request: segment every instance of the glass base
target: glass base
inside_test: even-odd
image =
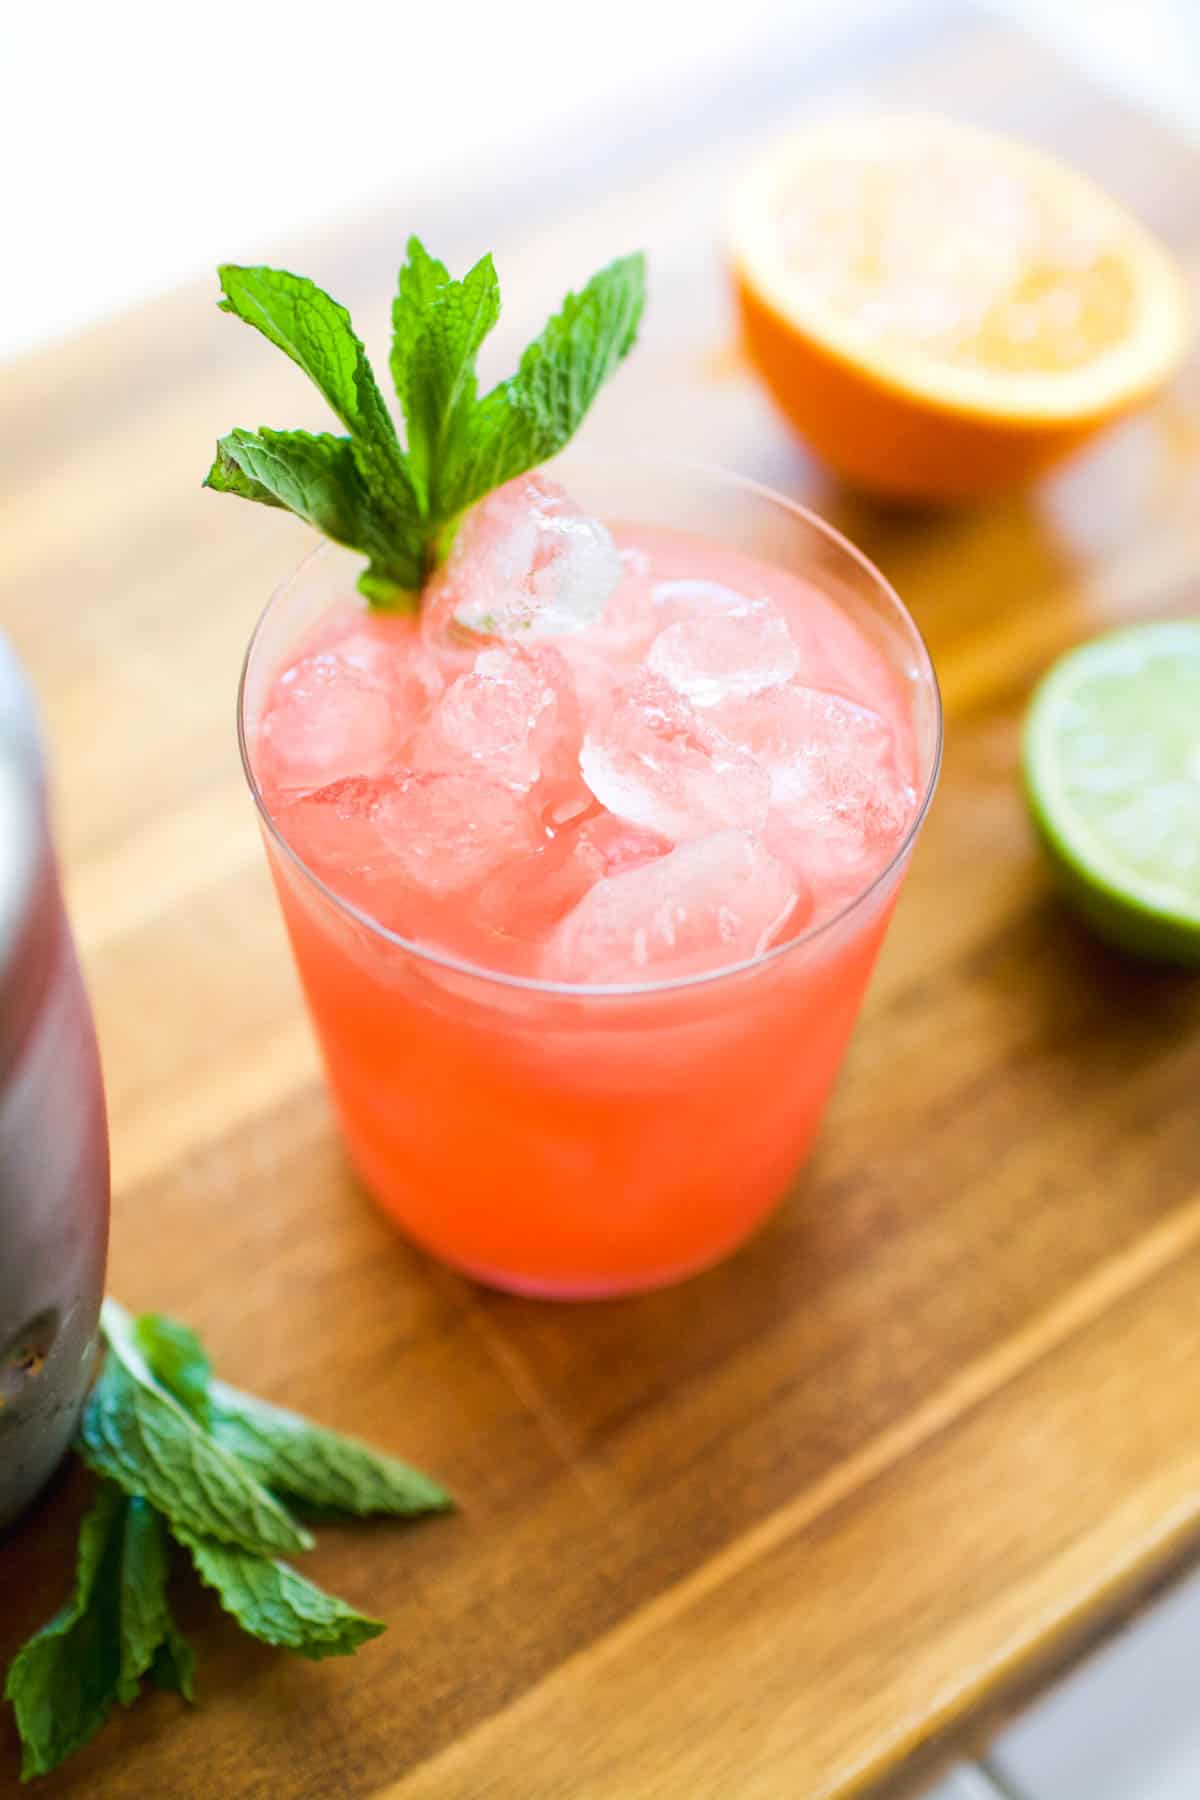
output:
[[[637,1273],[593,1278],[574,1277],[559,1279],[523,1275],[517,1272],[475,1264],[447,1254],[413,1236],[382,1201],[378,1201],[367,1186],[366,1197],[400,1235],[436,1263],[477,1284],[521,1298],[566,1303],[609,1301],[667,1289],[707,1272],[740,1251],[775,1212],[783,1197],[769,1205],[734,1237],[715,1249],[681,1263]]]
[[[436,1208],[417,1209],[406,1203],[412,1196],[392,1180],[376,1183],[368,1155],[342,1135],[343,1148],[361,1198],[380,1214],[400,1237],[434,1262],[478,1285],[525,1299],[563,1303],[610,1301],[669,1289],[718,1267],[740,1251],[775,1215],[791,1193],[811,1150],[812,1130],[789,1142],[789,1154],[768,1173],[759,1169],[752,1194],[741,1188],[736,1209],[729,1209],[722,1220],[709,1218],[706,1229],[692,1230],[690,1246],[678,1245],[678,1259],[660,1261],[648,1255],[641,1261],[630,1253],[626,1268],[612,1268],[611,1246],[596,1243],[598,1272],[588,1272],[588,1241],[559,1246],[564,1264],[578,1259],[576,1271],[559,1273],[548,1270],[472,1257],[472,1235],[480,1250],[479,1235],[464,1229],[453,1247],[417,1225],[413,1212],[424,1210],[423,1223],[436,1224]],[[610,1252],[610,1269],[602,1269],[604,1248]]]
[[[577,1280],[557,1281],[527,1278],[502,1271],[475,1267],[442,1257],[435,1259],[475,1283],[522,1298],[568,1303],[616,1300],[671,1287],[708,1270],[740,1248],[740,1242],[714,1256],[666,1270],[659,1270],[643,1275],[589,1281]]]

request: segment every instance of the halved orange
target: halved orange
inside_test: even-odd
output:
[[[1190,329],[1188,295],[1177,264],[1140,223],[1089,180],[1039,149],[943,118],[830,118],[767,147],[740,182],[732,206],[730,252],[747,347],[778,404],[818,455],[857,486],[907,499],[949,501],[985,495],[1023,482],[1153,395],[1186,353]]]

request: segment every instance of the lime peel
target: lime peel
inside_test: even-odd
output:
[[[1200,619],[1144,623],[1116,631],[1081,646],[1056,663],[1038,686],[1026,717],[1022,750],[1024,785],[1033,823],[1069,899],[1092,929],[1121,948],[1158,960],[1200,965]]]

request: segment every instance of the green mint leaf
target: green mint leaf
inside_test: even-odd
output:
[[[420,505],[402,452],[352,436],[350,450],[360,478],[370,498],[371,511],[376,521],[381,551],[373,553],[369,574],[375,591],[369,596],[383,604],[403,608],[413,607],[424,566],[424,534]],[[399,473],[393,457],[400,456]],[[380,592],[389,596],[380,602]]]
[[[548,458],[561,450],[580,424],[600,388],[634,345],[645,299],[645,262],[641,253],[615,260],[597,273],[578,294],[568,293],[561,308],[524,352],[511,388],[516,403],[536,420],[541,439],[541,455]]]
[[[397,288],[392,307],[393,332],[390,366],[394,389],[404,406],[410,356],[423,328],[428,311],[451,279],[446,265],[429,254],[416,236],[410,236],[406,248],[406,260],[399,270]]]
[[[451,517],[506,482],[558,453],[574,434],[600,388],[633,346],[645,302],[645,262],[641,253],[618,259],[599,271],[578,294],[569,293],[561,307],[523,354],[516,374],[491,391],[477,407],[466,430],[458,435],[438,494],[444,517]]]
[[[274,432],[264,427],[259,433],[237,427],[218,441],[216,458],[204,484],[289,510],[331,538],[352,548],[361,548],[365,503],[361,482],[348,438],[302,432]]]
[[[164,1654],[169,1655],[176,1687],[191,1698],[191,1650],[174,1625],[167,1604],[168,1550],[161,1520],[143,1501],[129,1499],[115,1484],[104,1482],[81,1526],[74,1594],[58,1614],[20,1649],[8,1672],[4,1695],[13,1705],[23,1746],[23,1779],[46,1773],[91,1739],[104,1723],[116,1702],[128,1704],[139,1694],[142,1675],[157,1669]]]
[[[155,1377],[199,1423],[208,1427],[210,1415],[209,1390],[212,1377],[212,1365],[199,1337],[189,1328],[163,1314],[141,1314],[133,1325],[133,1338]]]
[[[441,478],[439,493],[447,521],[456,517],[497,488],[545,460],[540,453],[541,436],[535,417],[517,401],[514,376],[494,389],[477,404],[467,433],[462,433],[453,446],[451,458]]]
[[[192,1651],[177,1630],[169,1610],[167,1588],[170,1566],[168,1538],[161,1517],[142,1499],[126,1499],[125,1506],[120,1573],[120,1671],[116,1694],[126,1706],[138,1695],[142,1676],[154,1669],[161,1650],[168,1648],[173,1660],[182,1659],[187,1676],[177,1684],[187,1698],[191,1698]]]
[[[102,1328],[109,1348],[101,1373],[84,1408],[77,1440],[78,1452],[95,1471],[160,1510],[174,1532],[210,1536],[254,1553],[268,1555],[311,1548],[312,1538],[239,1462],[217,1444],[156,1379],[135,1340],[129,1315],[109,1298],[102,1308]]]
[[[287,509],[331,539],[369,556],[373,575],[403,595],[412,595],[421,583],[420,549],[410,550],[396,540],[368,492],[350,438],[299,431],[278,432],[266,427],[254,432],[237,428],[218,441],[216,458],[204,485]]]
[[[245,1553],[212,1540],[176,1532],[188,1548],[201,1581],[216,1590],[222,1605],[250,1635],[313,1660],[352,1653],[364,1642],[383,1633],[384,1623],[368,1618],[298,1574],[286,1564]]]
[[[219,270],[223,293],[220,306],[254,327],[292,359],[310,377],[349,432],[348,455],[376,519],[380,541],[369,545],[373,597],[388,592],[392,604],[403,604],[416,584],[408,572],[421,569],[422,510],[394,425],[347,310],[308,279],[270,268],[223,265]],[[231,457],[243,472],[241,481],[226,477],[220,453],[207,485],[259,500],[262,488],[280,498],[279,488],[262,474],[248,474],[242,456]]]
[[[222,265],[218,271],[224,295],[218,305],[253,326],[294,361],[309,376],[352,436],[399,450],[393,423],[375,379],[362,344],[355,334],[348,311],[307,278],[271,268]]]
[[[47,1773],[89,1741],[102,1726],[116,1702],[121,1675],[120,1592],[120,1540],[125,1498],[117,1487],[104,1483],[80,1529],[74,1594],[64,1607],[19,1649],[8,1670],[4,1693],[13,1707],[23,1748],[22,1780]]]
[[[415,1468],[356,1439],[319,1427],[301,1416],[216,1381],[211,1389],[212,1431],[216,1441],[238,1458],[262,1483],[296,1504],[360,1516],[373,1514],[412,1515],[449,1508],[452,1502],[445,1490]]]
[[[194,1702],[194,1652],[189,1644],[171,1623],[167,1635],[155,1654],[150,1671],[151,1679],[160,1690],[177,1692],[190,1702]]]
[[[286,509],[286,503],[267,487],[245,472],[235,455],[235,441],[238,436],[236,432],[218,440],[216,455],[202,485],[214,491],[227,493],[271,507]]]
[[[443,265],[430,258],[415,237],[408,245],[408,259],[401,270],[393,314],[392,374],[405,416],[411,473],[431,517],[443,517],[437,481],[450,445],[468,430],[477,392],[475,364],[480,347],[500,315],[500,289],[490,254],[482,258],[461,281],[451,280]]]

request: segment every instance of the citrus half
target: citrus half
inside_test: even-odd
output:
[[[894,117],[821,121],[766,149],[746,173],[733,198],[729,249],[745,337],[753,359],[779,405],[816,452],[845,477],[866,489],[915,500],[948,501],[979,497],[1025,481],[1153,394],[1174,371],[1188,348],[1189,308],[1183,277],[1171,256],[1131,214],[1089,180],[1039,149],[945,119]]]

